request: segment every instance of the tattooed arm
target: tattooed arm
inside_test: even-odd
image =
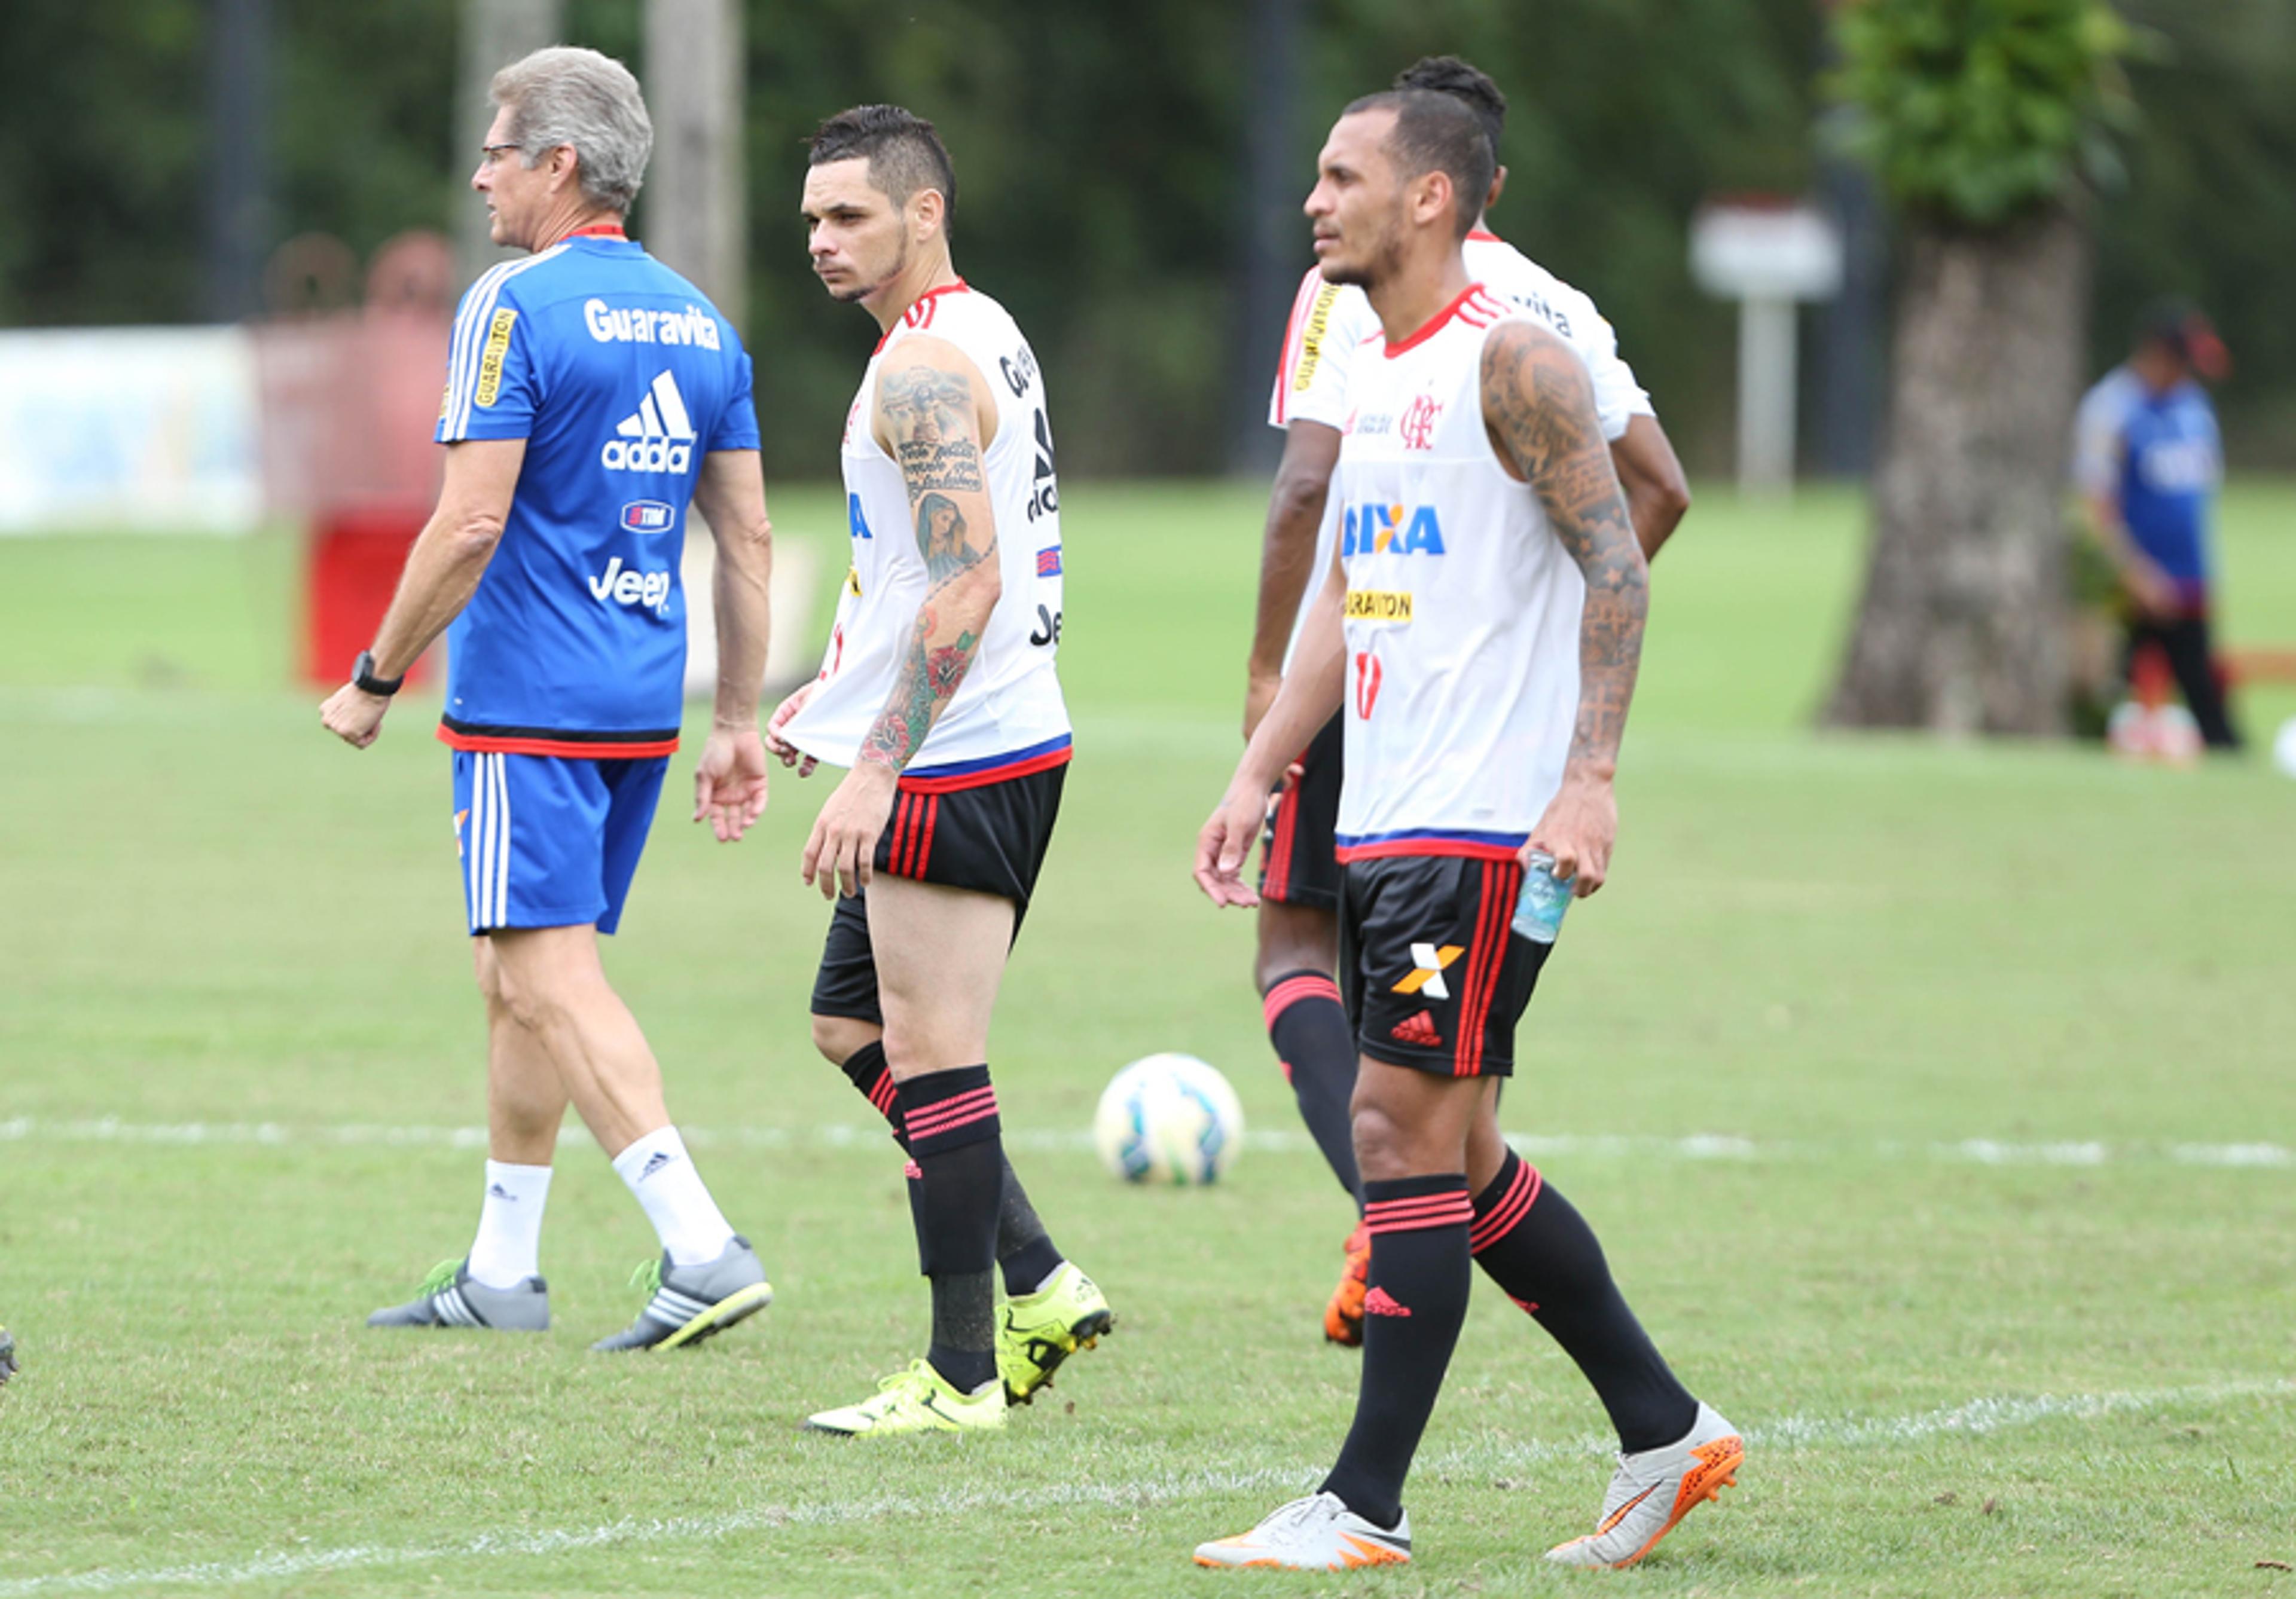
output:
[[[1548,524],[1585,576],[1587,591],[1581,622],[1579,702],[1562,786],[1527,845],[1553,854],[1556,877],[1576,876],[1578,895],[1592,894],[1605,879],[1617,823],[1612,779],[1638,666],[1647,607],[1647,566],[1597,418],[1589,378],[1580,358],[1562,340],[1534,324],[1509,321],[1494,329],[1485,342],[1480,372],[1486,427],[1501,458],[1538,496]]]
[[[872,418],[873,436],[899,465],[907,493],[914,538],[926,567],[928,585],[889,700],[862,742],[856,765],[824,808],[804,855],[804,875],[827,896],[866,885],[877,840],[891,811],[898,775],[916,753],[970,669],[1002,588],[996,529],[986,486],[984,453],[994,436],[996,412],[987,384],[964,354],[939,340],[906,339],[880,376]]]

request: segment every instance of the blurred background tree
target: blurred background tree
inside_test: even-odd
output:
[[[750,271],[744,324],[756,351],[774,475],[827,476],[828,437],[873,336],[865,316],[827,306],[807,269],[796,213],[806,133],[821,116],[863,99],[903,100],[944,127],[963,179],[957,258],[967,275],[1008,301],[1038,347],[1060,413],[1065,472],[1195,474],[1231,465],[1281,332],[1242,313],[1248,117],[1266,62],[1252,61],[1252,8],[1199,0],[1148,0],[1119,10],[1026,0],[946,0],[933,6],[745,0]],[[1310,259],[1296,207],[1332,115],[1423,53],[1455,50],[1492,71],[1512,99],[1498,230],[1598,299],[1694,470],[1719,471],[1730,453],[1734,316],[1691,288],[1685,231],[1695,203],[1716,191],[1802,192],[1816,174],[1824,14],[1811,0],[1297,0],[1290,144],[1296,190],[1270,234],[1293,241],[1292,273]],[[205,86],[219,0],[12,0],[0,70],[0,166],[16,184],[10,227],[0,229],[0,325],[185,322],[205,315],[201,224],[211,147]],[[2119,349],[2129,313],[2153,291],[2177,287],[2210,306],[2241,365],[2222,406],[2236,463],[2296,462],[2296,330],[2276,285],[2296,247],[2295,8],[2276,0],[2137,0],[2130,12],[2169,45],[2131,72],[2148,119],[2129,151],[2129,185],[2095,209],[2099,303],[2090,365]],[[410,226],[453,233],[480,129],[458,125],[454,86],[462,8],[454,0],[261,0],[270,17],[267,246],[308,230],[334,234],[361,255]],[[566,36],[644,66],[640,0],[565,0]],[[1816,432],[1827,394],[1805,413]]]
[[[1833,84],[1857,114],[1848,131],[1901,215],[1906,234],[1883,446],[1873,492],[1874,528],[1865,594],[1828,718],[1849,725],[2027,734],[2057,732],[2065,714],[2065,469],[2086,355],[2093,180],[2116,174],[2106,125],[2128,120],[2130,103],[2119,65],[2129,40],[2126,25],[2103,0],[1853,0],[1838,12],[1843,65]]]

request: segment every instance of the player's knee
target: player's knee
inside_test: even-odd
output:
[[[856,1018],[816,1014],[811,1017],[811,1036],[815,1047],[832,1064],[841,1066],[861,1049],[878,1039],[882,1029],[873,1023]]]
[[[1359,1091],[1352,1104],[1353,1141],[1359,1170],[1366,1180],[1387,1180],[1414,1175],[1412,1140],[1403,1122],[1375,1099],[1368,1098]]]
[[[491,983],[486,990],[489,1008],[524,1030],[539,1035],[551,1029],[554,1022],[572,1007],[563,974],[554,974],[546,969],[534,970],[529,964],[503,959],[497,955],[492,962]]]
[[[474,973],[478,986],[490,1013],[501,1013],[509,1012],[510,980],[504,964],[498,957],[489,939],[474,939]]]
[[[1270,904],[1263,904],[1256,955],[1254,980],[1262,994],[1285,976],[1303,971],[1328,974],[1338,966],[1337,931],[1328,917],[1294,906]]]

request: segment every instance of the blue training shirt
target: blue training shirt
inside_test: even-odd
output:
[[[455,325],[438,441],[525,439],[528,446],[503,537],[471,602],[451,626],[446,706],[439,737],[456,749],[601,758],[665,754],[675,749],[682,711],[686,632],[680,568],[688,507],[707,452],[758,448],[750,362],[733,328],[691,283],[618,234],[583,234],[485,273],[464,296]]]
[[[2187,603],[2204,598],[2209,578],[2208,527],[2210,507],[2222,477],[2221,442],[2212,409],[2200,384],[2188,380],[2165,394],[2156,394],[2124,365],[2110,373],[2089,391],[2079,409],[2078,468],[2084,488],[2117,501],[2123,520],[2137,546],[2177,584]]]

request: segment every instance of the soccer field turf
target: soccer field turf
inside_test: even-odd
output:
[[[0,545],[0,1311],[25,1367],[0,1393],[0,1599],[79,1593],[234,1594],[1474,1594],[2295,1595],[2296,1502],[2296,788],[2256,757],[2190,772],[2127,768],[2087,748],[1963,747],[1807,732],[1854,590],[1862,539],[1855,501],[1824,493],[1771,512],[1710,494],[1658,564],[1650,649],[1620,781],[1622,834],[1611,887],[1575,911],[1530,1014],[1502,1120],[1598,1227],[1628,1295],[1689,1384],[1747,1430],[1741,1484],[1623,1579],[1548,1570],[1542,1551],[1587,1529],[1608,1477],[1600,1408],[1544,1333],[1482,1284],[1408,1492],[1418,1562],[1405,1571],[1325,1579],[1195,1570],[1187,1552],[1315,1484],[1347,1426],[1358,1362],[1317,1332],[1350,1216],[1294,1116],[1249,990],[1250,921],[1204,906],[1185,875],[1191,839],[1232,767],[1259,497],[1250,489],[1076,486],[1064,507],[1070,572],[1063,662],[1079,743],[1051,862],[1005,988],[993,1054],[1014,1152],[1059,1242],[1107,1287],[1120,1324],[1000,1438],[854,1445],[795,1431],[917,1350],[926,1320],[897,1158],[870,1111],[808,1045],[804,1005],[826,912],[796,881],[796,851],[827,786],[779,775],[763,832],[728,850],[682,820],[683,756],[610,967],[665,1062],[672,1107],[730,1217],[758,1242],[779,1296],[768,1313],[690,1355],[598,1357],[586,1345],[636,1313],[627,1274],[653,1246],[642,1217],[594,1147],[568,1139],[543,1245],[557,1324],[540,1339],[368,1332],[360,1320],[467,1245],[480,1188],[483,1076],[432,701],[406,703],[363,755],[320,734],[313,693],[280,688],[291,568],[280,541],[41,540]],[[1097,1091],[1119,1063],[1158,1048],[1203,1054],[1242,1092],[1253,1140],[1226,1183],[1209,1191],[1128,1190],[1103,1175],[1084,1138]],[[2254,486],[2226,508],[2228,633],[2241,643],[2296,644],[2296,492]],[[841,501],[797,491],[776,502],[784,532],[841,532]],[[2252,732],[2296,712],[2287,693],[2248,699]]]

